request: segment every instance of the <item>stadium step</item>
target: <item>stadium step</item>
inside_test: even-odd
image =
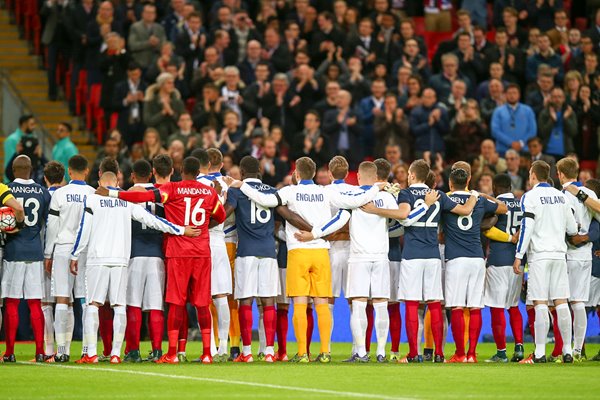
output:
[[[2,9],[0,13],[0,68],[5,70],[20,96],[35,117],[45,130],[44,134],[49,135],[56,140],[56,130],[60,122],[65,121],[71,123],[74,129],[72,139],[81,153],[91,161],[95,160],[96,154],[94,147],[90,144],[89,135],[86,130],[81,130],[79,120],[70,115],[66,102],[62,101],[51,102],[47,98],[48,87],[46,71],[40,69],[40,57],[31,54],[31,46],[27,41],[20,38],[17,26],[10,24],[10,18],[6,10]],[[0,169],[2,169],[4,153],[0,153]],[[5,137],[0,137],[0,146],[3,142]],[[7,117],[17,119],[17,115]],[[6,136],[12,132],[5,132]]]

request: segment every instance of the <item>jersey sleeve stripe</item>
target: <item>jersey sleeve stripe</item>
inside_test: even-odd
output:
[[[276,191],[274,194],[276,196],[278,204],[278,206],[280,206],[284,203],[283,202],[280,196]]]
[[[165,224],[173,228],[174,230],[179,231],[181,230],[179,226],[172,223],[166,219],[160,217],[154,214],[148,210],[146,209],[144,209],[148,214],[164,223]]]
[[[424,209],[426,208],[421,208],[415,211],[417,212],[412,211],[414,212],[413,213],[409,213],[408,219],[410,219],[414,218],[418,216],[427,210]]]
[[[5,202],[6,201],[12,197],[12,194],[10,190],[8,189],[5,190],[0,196],[0,204],[2,204],[2,206]]]
[[[236,225],[232,225],[232,226],[226,229],[224,229],[224,233],[227,234],[232,232],[237,229],[237,226]]]
[[[343,210],[339,210],[336,214],[321,230],[322,231],[324,231],[329,227],[340,219],[341,214]]]
[[[80,221],[79,227],[75,243],[71,255],[74,255],[79,246],[80,241],[83,230],[83,226],[85,221],[85,217],[86,213],[84,212]],[[84,196],[84,209],[85,209],[89,208],[85,206],[86,199]]]
[[[60,216],[60,212],[56,210],[52,209],[49,210],[49,215]]]
[[[221,203],[218,199],[217,201],[214,208],[213,209],[211,213],[211,215],[215,213],[221,204]]]
[[[524,201],[525,203],[525,193],[522,197],[521,202],[521,208],[524,214],[524,216],[522,219],[521,231],[520,233],[518,242],[517,247],[517,253],[521,253],[523,249],[521,249],[525,232],[526,227],[525,206]]]

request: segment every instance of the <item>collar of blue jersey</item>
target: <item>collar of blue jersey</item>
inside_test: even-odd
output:
[[[412,184],[408,187],[423,188],[429,188],[426,184],[422,183],[415,183],[413,184]]]
[[[51,192],[55,191],[60,187],[52,186],[48,188],[48,191]]]
[[[361,188],[359,189],[365,190],[365,191],[370,189],[373,186],[371,185],[363,185],[359,187]]]
[[[252,182],[261,183],[263,182],[260,179],[256,178],[246,178],[242,181],[246,183]]]
[[[346,182],[342,179],[337,179],[333,181],[332,184],[342,184]]]
[[[87,185],[85,181],[79,180],[71,180],[70,179],[69,184],[84,185]]]
[[[577,181],[571,181],[573,182],[569,182],[562,185],[563,188],[565,188],[570,185],[573,185],[577,187],[581,187],[584,185],[581,182]]]
[[[218,177],[222,177],[222,174],[219,172],[214,172],[210,173],[207,175],[212,176],[216,178]]]
[[[314,184],[313,180],[307,179],[303,179],[298,182],[298,184],[303,185],[310,185]]]
[[[513,193],[509,192],[505,193],[504,193],[497,196],[497,199],[505,198],[509,199],[513,199],[515,198]]]
[[[31,184],[35,183],[35,181],[31,179],[27,179],[15,178],[13,183],[26,184],[24,185]]]
[[[472,194],[466,191],[455,191],[450,194],[455,195],[469,195]]]
[[[533,187],[551,187],[551,185],[545,182],[542,182],[537,184]]]

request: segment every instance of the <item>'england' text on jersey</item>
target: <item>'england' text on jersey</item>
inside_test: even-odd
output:
[[[68,202],[83,203],[84,201],[84,196],[83,196],[80,194],[66,194],[66,201]]]
[[[323,194],[314,194],[300,193],[296,193],[296,201],[313,202],[323,202],[324,198]]]
[[[112,199],[107,198],[103,199],[100,199],[100,206],[103,207],[107,207],[111,208],[118,207],[127,207],[127,202],[123,200],[117,199]]]
[[[545,197],[540,197],[540,203],[543,204],[553,205],[556,204],[565,204],[565,202],[566,202],[564,197],[554,196],[543,196]]]

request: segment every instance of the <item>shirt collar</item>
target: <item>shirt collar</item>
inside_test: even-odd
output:
[[[248,183],[251,182],[262,183],[262,181],[260,179],[256,178],[247,178],[242,181]]]
[[[88,184],[84,181],[80,180],[73,180],[69,181],[69,184],[83,185],[87,185]]]
[[[541,182],[537,184],[533,187],[535,188],[536,187],[551,187],[550,184],[549,184],[545,182]]]
[[[155,186],[151,183],[137,183],[133,185],[137,187],[149,188],[153,188]]]
[[[110,186],[107,186],[107,189],[112,190],[121,191],[122,189]]]
[[[581,187],[584,185],[580,182],[576,181],[570,181],[572,182],[568,182],[562,185],[563,188],[565,188],[571,185],[573,185],[577,187]]]
[[[213,172],[208,174],[208,175],[215,177],[222,177],[222,174],[219,172]]]
[[[303,185],[310,185],[314,184],[313,180],[307,179],[303,179],[298,182],[298,184]]]
[[[344,179],[337,179],[333,181],[332,184],[341,184],[345,183]]]
[[[373,186],[371,185],[363,185],[359,187],[361,188],[359,189],[365,190],[365,191],[370,189]]]
[[[507,199],[513,199],[515,198],[513,193],[509,192],[503,194],[500,194],[498,197],[497,195],[497,199],[502,199],[500,198]]]
[[[14,181],[14,183],[25,184],[31,184],[35,183],[35,181],[31,179],[27,179],[15,178]]]
[[[415,187],[413,188],[429,188],[426,184],[422,183],[415,183],[409,186],[411,188]]]

